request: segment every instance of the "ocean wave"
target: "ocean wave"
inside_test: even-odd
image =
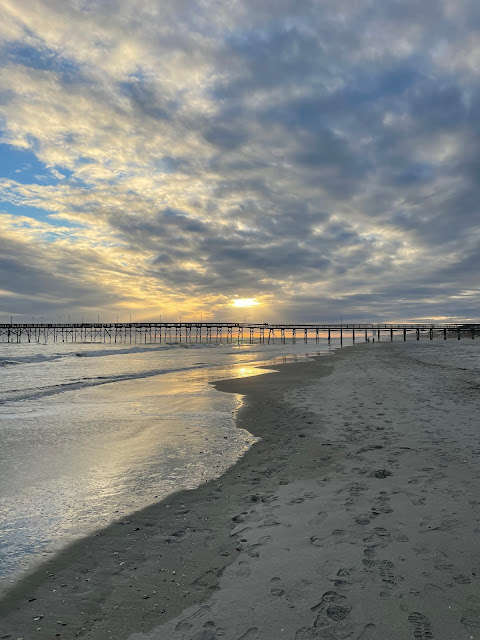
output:
[[[107,376],[98,376],[87,378],[83,378],[77,381],[58,384],[21,390],[16,389],[7,391],[0,393],[0,404],[19,402],[29,400],[34,400],[53,395],[69,391],[80,390],[85,388],[103,385],[113,383],[141,379],[173,373],[178,373],[202,368],[205,366],[197,364],[180,368],[160,369]]]
[[[0,367],[3,367],[17,365],[21,364],[22,363],[16,360],[12,360],[1,358],[0,359]]]
[[[220,343],[200,343],[171,342],[159,344],[135,345],[127,347],[118,347],[113,344],[110,348],[78,350],[79,344],[71,343],[72,349],[68,351],[48,353],[31,353],[24,355],[19,355],[15,354],[15,359],[4,357],[0,357],[0,366],[6,366],[12,364],[41,364],[65,358],[90,358],[120,355],[132,355],[144,353],[158,353],[165,352],[175,349],[198,349],[213,348],[224,346]]]
[[[210,344],[202,343],[168,342],[160,345],[159,344],[155,345],[135,346],[123,348],[118,348],[95,350],[79,352],[75,352],[74,355],[78,357],[98,357],[114,355],[125,355],[145,353],[159,353],[172,350],[173,349],[194,349],[213,348],[223,346],[221,343],[214,343]]]
[[[15,361],[7,358],[0,357],[0,366],[2,366],[2,363],[15,364],[26,364],[43,363],[60,359],[66,357],[71,354],[67,353],[55,353],[51,354],[29,354],[24,356],[20,355],[15,355]]]

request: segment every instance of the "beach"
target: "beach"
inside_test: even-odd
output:
[[[331,355],[274,367],[278,372],[215,383],[217,390],[246,396],[237,417],[237,425],[259,439],[237,463],[220,476],[195,489],[174,494],[71,545],[18,583],[0,603],[0,638],[74,638],[148,640],[229,640],[402,639],[470,640],[480,638],[480,521],[478,414],[480,407],[479,341],[434,341],[363,344],[338,350]]]
[[[194,488],[220,475],[237,461],[256,439],[248,433],[236,427],[235,416],[242,403],[241,395],[218,393],[210,383],[215,380],[241,377],[260,373],[258,366],[305,358],[305,351],[311,352],[312,344],[280,344],[275,345],[247,344],[156,344],[138,345],[86,343],[10,344],[0,343],[0,443],[0,596],[16,579],[68,545],[179,491]],[[329,344],[315,344],[315,352],[328,352]]]

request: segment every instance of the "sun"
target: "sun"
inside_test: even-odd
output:
[[[232,302],[232,306],[237,307],[249,307],[256,306],[260,304],[255,298],[246,298],[244,299],[234,299]]]

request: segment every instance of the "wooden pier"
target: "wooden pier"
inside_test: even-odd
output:
[[[354,342],[360,340],[393,340],[397,337],[405,339],[412,334],[418,341],[422,337],[427,339],[452,337],[460,340],[462,336],[472,338],[480,334],[480,324],[336,324],[322,323],[292,324],[212,322],[84,323],[33,323],[29,324],[13,323],[0,324],[0,342],[15,343],[46,343],[50,341],[56,342],[152,344],[159,343],[272,343],[279,342],[284,344],[301,340],[306,343],[310,340],[317,343],[322,339],[339,339],[342,344],[345,339],[350,339]]]

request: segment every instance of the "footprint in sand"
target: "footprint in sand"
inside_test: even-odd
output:
[[[392,473],[391,471],[387,469],[381,469],[374,471],[371,475],[376,478],[379,479],[384,479],[393,474]]]
[[[454,531],[458,529],[461,525],[459,521],[453,517],[435,518],[427,516],[420,523],[420,527],[419,532],[422,533],[433,531]]]
[[[384,582],[390,584],[395,584],[395,575],[394,571],[395,567],[394,563],[388,560],[382,560],[379,565],[379,573],[383,583]]]
[[[340,529],[336,529],[329,535],[325,536],[321,538],[317,536],[310,536],[310,542],[315,546],[323,546],[323,542],[328,539],[332,537],[336,543],[342,542],[345,535],[345,531]]]
[[[395,541],[400,542],[409,542],[409,538],[404,532],[398,531],[396,532],[395,532],[393,537]]]
[[[366,548],[363,552],[364,557],[362,559],[362,563],[366,568],[370,569],[376,566],[377,562],[375,558],[376,556],[376,552],[374,548]]]
[[[336,587],[346,586],[352,584],[350,569],[346,568],[340,568],[332,578],[330,578],[333,582]]]
[[[315,526],[320,524],[324,521],[328,514],[325,512],[319,512],[316,516],[309,521],[309,525]]]
[[[431,626],[430,622],[427,617],[422,614],[418,612],[412,612],[408,617],[409,622],[413,625],[413,633],[415,640],[430,640],[434,638],[434,636],[431,630]]]
[[[411,502],[416,506],[420,505],[424,505],[426,501],[426,497],[422,496],[418,496],[414,494],[407,494],[410,498]]]
[[[310,593],[312,582],[305,580],[301,580],[293,585],[286,593],[286,599],[288,606],[293,607],[299,603],[303,603],[305,599]]]
[[[241,512],[241,513],[233,517],[231,520],[236,523],[244,522],[246,514],[247,516],[248,514],[248,512]]]
[[[239,537],[243,536],[248,532],[252,530],[252,528],[250,527],[243,527],[243,528],[233,531],[230,535],[230,537]]]
[[[291,525],[287,523],[282,523],[281,521],[277,520],[274,518],[268,518],[263,521],[261,525],[259,525],[259,528],[264,528],[280,526],[282,525],[286,527],[290,527]]]
[[[317,614],[317,616],[313,624],[314,628],[323,628],[340,623],[343,623],[349,617],[351,609],[347,601],[347,598],[335,591],[326,591],[323,595],[319,603],[310,609]]]
[[[250,566],[249,568],[248,562],[244,561],[240,561],[239,564],[239,568],[237,572],[237,576],[242,578],[246,578],[250,577],[251,573]]]
[[[186,631],[192,628],[194,622],[203,616],[203,614],[207,612],[211,607],[207,605],[202,605],[198,610],[191,615],[185,618],[178,623],[175,628],[175,631]]]
[[[378,496],[375,500],[371,510],[373,514],[378,515],[381,513],[391,513],[394,511],[390,506],[390,498],[389,494],[385,491],[380,491]]]
[[[247,551],[248,555],[251,557],[259,557],[259,554],[261,550],[268,542],[272,540],[272,536],[265,536],[261,538],[260,538],[257,543],[251,546]]]
[[[304,502],[305,498],[303,497],[298,497],[294,498],[288,502],[288,505],[291,506],[295,504],[300,504]]]

